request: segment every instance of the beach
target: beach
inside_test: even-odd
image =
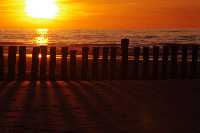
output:
[[[193,99],[197,100],[198,96],[199,80],[179,80],[137,81],[131,80],[133,81],[70,81],[66,82],[62,81],[52,82],[39,82],[41,81],[33,82],[28,81],[18,82],[0,82],[0,128],[3,133],[12,132],[53,132],[80,133],[84,132],[89,133],[130,133],[134,132],[139,133],[168,133],[177,132],[187,133],[193,131],[199,131],[197,126],[191,127],[193,111],[198,112],[198,107],[193,108]]]

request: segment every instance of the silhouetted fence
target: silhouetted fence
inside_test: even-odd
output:
[[[193,78],[199,78],[199,64],[198,57],[199,45],[178,45],[172,44],[156,46],[137,46],[129,48],[129,39],[122,39],[121,46],[101,47],[82,47],[81,54],[78,54],[78,51],[73,49],[71,51],[69,47],[61,47],[59,54],[58,50],[59,48],[53,46],[49,48],[45,46],[35,47],[31,48],[32,52],[31,56],[31,66],[27,66],[27,48],[31,49],[25,46],[10,46],[8,47],[0,46],[0,80],[10,80],[8,81],[17,80],[88,80],[118,80],[141,79],[175,79],[182,78],[180,79]],[[29,72],[28,67],[31,67]]]

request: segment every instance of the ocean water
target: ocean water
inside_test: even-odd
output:
[[[133,30],[58,30],[48,29],[48,38],[49,44],[54,43],[57,45],[85,44],[93,45],[106,44],[120,44],[120,40],[123,38],[129,38],[130,40],[130,46],[139,45],[154,45],[162,43],[168,43],[185,44],[192,43],[196,44],[200,44],[200,29],[198,30],[194,30],[189,29],[183,30]],[[19,29],[11,30],[0,29],[0,42],[1,44],[5,44],[5,42],[16,42],[23,43],[27,45],[32,45],[33,43],[33,37],[34,39],[36,33],[36,29],[28,30],[24,30]]]

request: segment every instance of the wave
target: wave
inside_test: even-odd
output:
[[[121,39],[126,37],[130,39],[131,43],[131,45],[137,44],[141,44],[145,45],[149,44],[168,43],[182,43],[180,44],[189,43],[199,43],[200,45],[200,31],[196,30],[51,30],[50,28],[48,38],[49,36],[49,43],[53,43],[72,44],[107,44],[105,43],[119,44]],[[11,42],[22,43],[31,44],[34,36],[35,32],[34,30],[0,30],[0,42],[4,44]]]

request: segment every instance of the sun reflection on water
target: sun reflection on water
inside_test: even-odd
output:
[[[47,46],[49,41],[48,36],[48,29],[42,28],[38,28],[40,29],[36,29],[36,31],[35,35],[33,39],[33,43],[37,45],[38,46]]]

